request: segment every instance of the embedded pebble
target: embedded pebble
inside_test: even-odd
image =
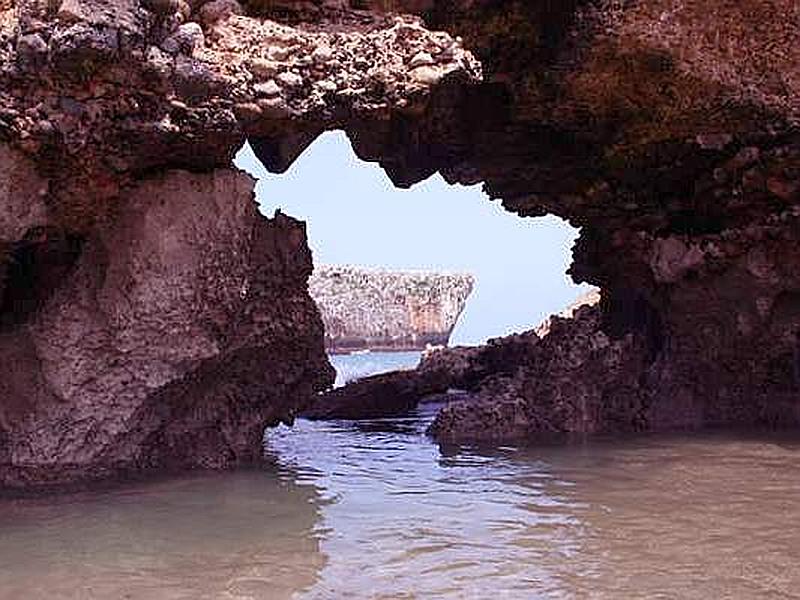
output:
[[[290,88],[295,88],[301,86],[303,83],[303,77],[295,73],[288,71],[282,73],[277,76],[277,80],[282,86]]]
[[[281,91],[281,87],[273,79],[263,83],[259,83],[254,86],[254,90],[258,95],[266,97],[273,97],[279,95]]]
[[[409,63],[409,67],[413,69],[417,67],[433,65],[435,62],[432,56],[427,52],[422,51],[413,56]]]
[[[338,87],[336,83],[332,81],[328,80],[318,81],[315,85],[315,87],[325,92],[333,92],[337,91]]]
[[[333,56],[333,50],[328,46],[323,45],[316,48],[310,57],[316,62],[326,62],[330,60]]]
[[[410,73],[412,79],[419,83],[429,85],[438,81],[442,76],[442,71],[434,67],[427,66],[424,66],[413,69]]]
[[[280,70],[280,65],[273,61],[261,58],[254,58],[247,62],[247,66],[251,73],[255,76],[262,79],[268,79],[277,75]]]

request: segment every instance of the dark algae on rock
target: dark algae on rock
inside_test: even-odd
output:
[[[499,374],[478,403],[444,412],[435,427],[452,436],[490,418],[493,438],[528,436],[549,429],[638,431],[725,425],[796,426],[798,422],[798,332],[800,328],[800,70],[795,41],[800,33],[800,6],[792,0],[656,0],[645,2],[401,1],[397,2],[289,1],[0,0],[0,354],[5,373],[0,384],[0,484],[27,487],[165,468],[228,467],[258,458],[261,427],[290,419],[331,383],[321,316],[307,291],[311,265],[303,225],[286,216],[261,217],[252,199],[252,182],[229,166],[234,153],[247,139],[267,169],[281,173],[323,130],[344,129],[360,159],[379,162],[396,186],[407,187],[438,172],[450,183],[483,183],[488,195],[521,216],[554,214],[581,228],[570,274],[603,290],[601,303],[562,322],[520,356],[522,368]]]

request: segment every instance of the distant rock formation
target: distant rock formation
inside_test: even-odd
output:
[[[365,349],[380,350],[409,350],[422,349],[429,345],[446,345],[473,287],[473,277],[467,274],[403,271],[388,271],[349,266],[317,266],[309,282],[310,292],[320,309],[325,327],[325,345],[330,353]]]
[[[549,317],[533,330],[492,339],[483,346],[439,348],[424,352],[417,369],[378,374],[348,383],[342,387],[317,396],[314,404],[300,415],[312,419],[367,419],[405,415],[422,401],[446,402],[432,425],[430,433],[443,441],[501,440],[535,436],[552,431],[575,432],[606,430],[616,431],[623,428],[612,419],[606,420],[603,415],[588,419],[559,397],[570,387],[590,406],[597,407],[606,397],[614,395],[614,386],[625,378],[636,361],[614,361],[607,358],[618,350],[618,344],[611,343],[597,330],[600,298],[599,290],[593,289],[580,297],[559,313]],[[573,378],[592,365],[605,370],[604,379],[609,385],[595,387],[575,382]],[[558,379],[552,381],[540,375],[543,366],[558,374]],[[558,405],[552,414],[538,414],[551,405]]]

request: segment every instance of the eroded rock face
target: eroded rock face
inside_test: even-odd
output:
[[[452,332],[472,290],[474,279],[468,274],[403,271],[389,271],[341,265],[317,265],[309,282],[310,293],[320,309],[325,327],[325,344],[329,352],[342,352],[365,349],[378,350],[421,350],[430,345],[447,345]]]
[[[624,382],[636,379],[627,421],[640,430],[699,427],[712,425],[797,426],[799,418],[796,253],[800,143],[800,65],[787,40],[800,30],[797,5],[785,1],[719,2],[663,2],[604,3],[538,3],[506,2],[502,14],[490,3],[473,3],[477,11],[435,10],[430,18],[463,35],[466,43],[483,62],[486,82],[506,81],[506,121],[471,130],[466,160],[450,168],[454,179],[470,172],[506,207],[525,216],[553,212],[582,227],[571,270],[574,278],[603,288],[598,327],[612,343],[632,343]],[[563,371],[555,364],[525,380],[530,391],[518,395],[522,423],[507,430],[536,431],[530,424],[543,379],[559,380]],[[557,392],[573,405],[584,396],[579,385]],[[589,419],[579,430],[594,431],[608,421]],[[603,374],[586,372],[583,376],[597,379],[602,389]],[[611,398],[602,401],[612,408],[620,403]]]
[[[443,442],[477,441],[527,440],[562,434],[620,433],[662,428],[665,424],[654,420],[645,384],[641,379],[648,357],[644,341],[632,333],[614,341],[603,331],[601,314],[597,304],[588,304],[576,309],[572,318],[551,317],[540,335],[533,331],[525,335],[496,340],[478,356],[477,366],[481,367],[466,399],[449,404],[440,411],[430,428],[430,433]],[[501,354],[504,360],[486,364],[491,354]]]
[[[174,170],[141,182],[121,196],[114,220],[81,241],[79,252],[49,294],[34,307],[6,304],[9,311],[27,310],[14,321],[8,311],[0,338],[4,365],[13,365],[0,386],[0,423],[4,431],[5,456],[0,474],[7,485],[54,484],[150,468],[222,467],[257,460],[263,426],[291,418],[299,399],[328,384],[332,374],[320,346],[321,322],[304,284],[312,268],[303,225],[281,214],[270,220],[258,215],[249,176],[221,170],[202,176]],[[41,269],[45,250],[34,249],[36,259],[29,261],[31,270]],[[6,279],[8,287],[26,285],[12,276]],[[49,231],[36,244],[45,245]]]
[[[408,186],[438,171],[450,182],[483,183],[488,194],[522,216],[556,213],[582,229],[571,274],[604,289],[603,300],[579,331],[599,329],[626,366],[617,384],[589,367],[600,355],[572,374],[624,387],[638,373],[625,423],[647,414],[647,428],[728,423],[795,424],[797,420],[798,344],[797,213],[800,200],[800,70],[793,42],[800,32],[800,7],[791,0],[658,0],[643,2],[433,0],[400,2],[180,0],[0,0],[0,238],[4,339],[0,351],[19,357],[1,402],[0,449],[6,481],[33,483],[90,474],[93,466],[161,464],[174,452],[176,464],[228,464],[258,451],[218,431],[252,431],[278,414],[268,408],[301,403],[292,369],[326,372],[319,324],[304,307],[306,271],[290,267],[290,247],[303,254],[302,232],[284,219],[260,226],[254,213],[216,231],[217,212],[195,221],[190,199],[209,196],[208,179],[234,178],[229,162],[246,137],[269,169],[282,171],[323,129],[345,128],[359,157],[380,162],[397,186]],[[132,209],[176,176],[182,181],[163,201],[184,207],[152,209],[152,223],[179,229],[159,209],[193,225],[179,240],[125,227]],[[295,299],[295,313],[252,302],[263,315],[244,324],[234,298],[240,275],[248,270],[265,274],[262,294]],[[130,389],[121,384],[124,400],[107,413],[106,376],[117,382],[113,344],[132,352]],[[171,348],[175,334],[167,327],[158,348],[141,349],[119,331],[150,333],[176,315],[186,334]],[[318,352],[299,367],[281,359],[257,374],[274,343]],[[245,267],[238,249],[246,245],[237,227],[276,235]],[[210,450],[194,462],[179,450],[187,421],[204,430],[191,437]],[[161,394],[184,398],[147,418],[129,407],[147,405]],[[580,389],[551,384],[554,406],[574,406]],[[142,317],[135,325],[119,315],[128,283]],[[525,399],[525,423],[507,431],[533,431],[544,416]],[[206,239],[206,249],[173,250],[195,236]],[[201,298],[202,325],[183,307]],[[534,371],[542,380],[564,374],[553,366]],[[597,401],[624,412],[621,395]],[[167,276],[177,287],[167,293],[157,282]],[[323,388],[328,378],[320,375],[305,387]],[[91,412],[96,428],[78,421]],[[87,368],[107,363],[109,374]],[[222,420],[232,427],[201,427]],[[300,331],[289,342],[281,331]],[[117,433],[130,443],[112,444]],[[219,276],[225,285],[205,285]]]

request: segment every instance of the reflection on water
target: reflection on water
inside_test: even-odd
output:
[[[298,597],[417,598],[800,598],[800,440],[724,435],[656,436],[631,440],[597,440],[590,443],[529,448],[512,447],[451,449],[445,454],[421,435],[432,415],[422,412],[402,421],[406,433],[398,433],[398,419],[367,424],[301,422],[296,429],[269,432],[268,444],[280,464],[298,469],[314,465],[316,485],[332,494],[336,501],[324,509],[322,550],[329,558],[316,584]]]
[[[481,598],[501,591],[508,597],[526,598],[534,587],[543,593],[559,588],[551,567],[552,558],[571,555],[580,524],[567,511],[556,513],[555,508],[570,502],[560,494],[561,484],[538,462],[520,468],[507,461],[469,452],[442,459],[436,446],[421,436],[430,417],[421,414],[404,420],[405,433],[398,433],[397,418],[387,423],[383,432],[379,421],[349,425],[303,422],[294,430],[285,429],[269,433],[269,446],[281,463],[299,469],[312,462],[318,472],[316,484],[334,493],[337,501],[326,508],[323,522],[330,533],[322,543],[329,560],[316,585],[303,597],[314,598],[347,597],[392,598]],[[533,529],[546,539],[550,560],[541,560],[537,547],[526,543],[520,528]],[[531,512],[522,507],[532,503],[543,506],[542,512]]]
[[[355,424],[300,421],[294,429],[282,428],[268,432],[266,444],[271,463],[264,471],[202,477],[135,486],[120,490],[38,500],[0,501],[0,593],[1,599],[77,598],[186,599],[487,598],[674,598],[705,599],[797,598],[800,591],[800,444],[799,439],[725,435],[665,436],[536,447],[450,448],[445,454],[423,435],[432,410],[429,406],[407,418]]]
[[[42,499],[0,500],[0,596],[3,600],[118,599],[181,600],[239,598],[291,598],[294,592],[313,585],[326,560],[319,550],[319,525],[320,497],[314,487],[284,473],[251,472],[206,476],[130,486],[114,491],[75,494]]]

